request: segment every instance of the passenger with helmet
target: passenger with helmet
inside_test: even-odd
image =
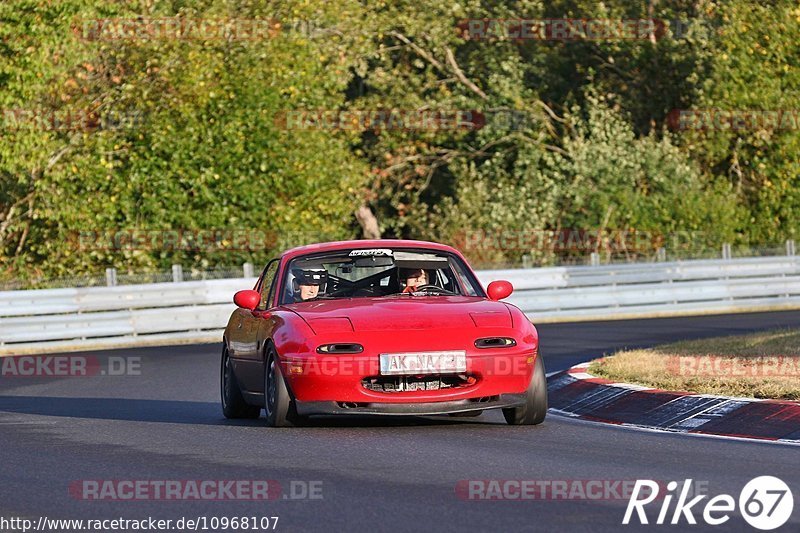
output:
[[[293,293],[295,302],[309,301],[317,298],[321,292],[324,293],[328,278],[327,271],[320,269],[293,269],[292,273],[294,277],[292,281]]]

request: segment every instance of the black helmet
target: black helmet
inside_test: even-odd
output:
[[[424,275],[430,279],[430,275],[428,271],[420,268],[399,268],[399,275],[400,279],[406,279],[410,277],[417,277],[421,275]]]

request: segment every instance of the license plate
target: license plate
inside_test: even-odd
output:
[[[454,351],[444,351],[422,352],[380,354],[380,375],[409,375],[466,372],[466,351]]]

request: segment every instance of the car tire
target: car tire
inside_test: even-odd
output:
[[[228,352],[227,345],[223,345],[221,361],[220,382],[220,390],[222,410],[225,417],[229,419],[254,419],[260,416],[261,408],[246,403],[242,394],[234,373],[232,364]]]
[[[267,347],[264,376],[264,399],[267,422],[270,427],[289,427],[302,425],[305,419],[297,414],[295,403],[288,391],[274,346],[270,343]]]
[[[526,392],[526,401],[522,406],[514,408],[505,408],[502,410],[507,423],[511,425],[534,425],[542,423],[546,416],[548,406],[547,393],[547,383],[544,364],[541,356],[537,355],[533,374],[530,383]]]

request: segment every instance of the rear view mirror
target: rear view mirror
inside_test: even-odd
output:
[[[235,293],[233,300],[238,307],[252,311],[260,304],[260,293],[254,290],[242,290]]]
[[[355,267],[365,268],[376,267],[390,267],[394,265],[394,260],[392,257],[374,256],[369,256],[367,257],[359,257],[354,260]]]

